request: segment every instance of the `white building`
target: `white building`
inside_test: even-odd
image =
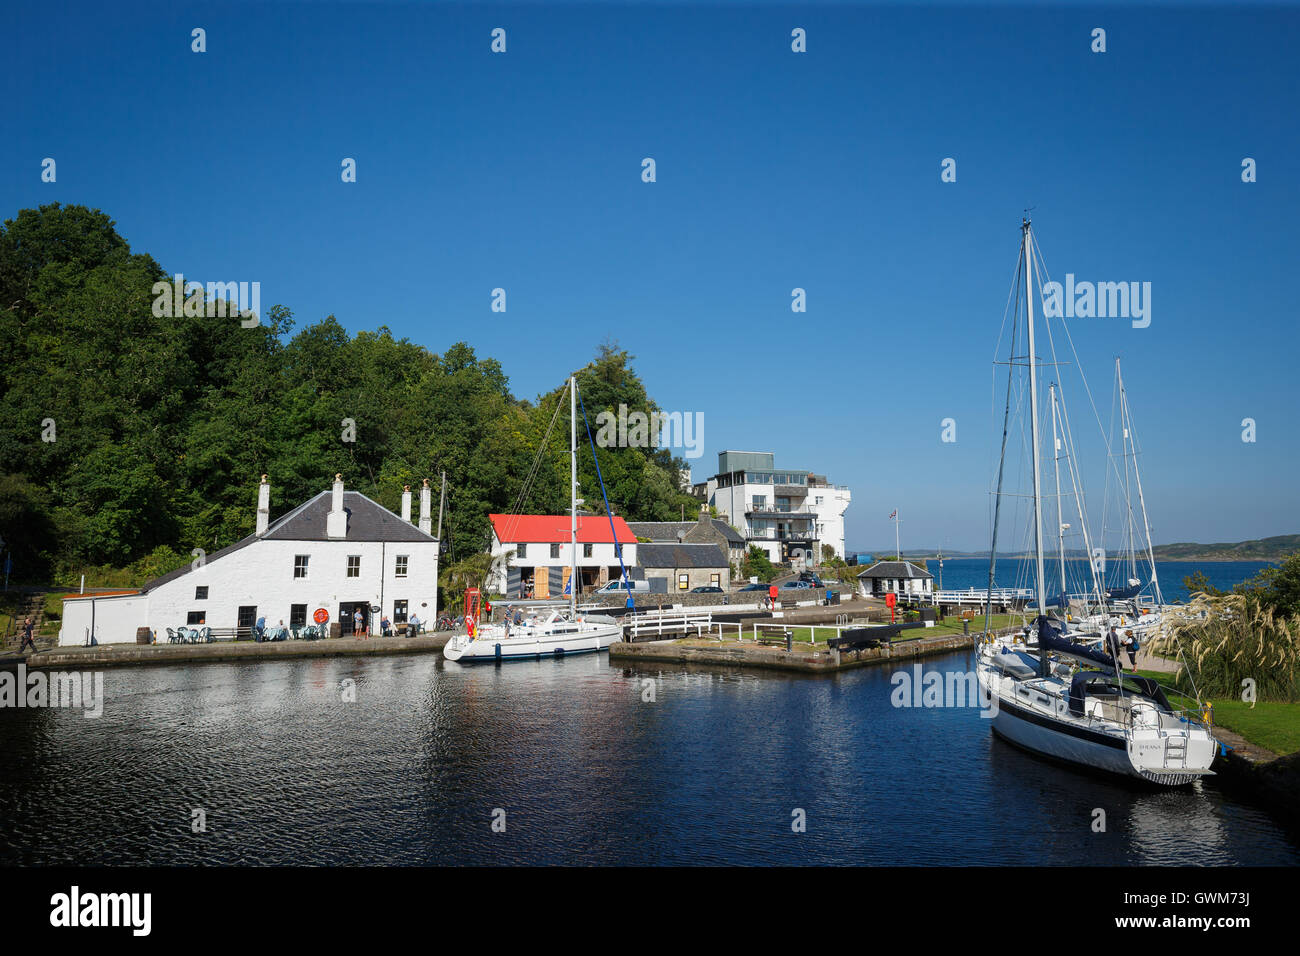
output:
[[[773,453],[730,451],[719,452],[719,474],[694,487],[695,494],[710,504],[753,545],[761,547],[773,562],[799,565],[821,563],[821,545],[830,545],[838,556],[845,557],[844,515],[852,499],[849,487],[830,484],[825,477],[805,470],[776,469]]]
[[[888,593],[894,593],[902,597],[927,597],[933,594],[933,575],[909,561],[880,561],[858,574],[859,590],[864,597],[880,597]]]
[[[514,597],[555,598],[563,596],[572,564],[570,515],[514,515],[490,514],[492,567],[487,586],[490,591]],[[579,515],[577,521],[577,563],[580,573],[580,592],[589,591],[621,576],[619,551],[630,577],[644,576],[637,569],[637,539],[622,517]]]
[[[269,520],[270,488],[264,475],[259,490],[256,532],[238,542],[148,583],[138,591],[65,596],[60,644],[81,645],[92,631],[99,643],[136,642],[137,627],[150,627],[159,642],[167,641],[167,628],[207,625],[217,631],[247,637],[258,618],[265,617],[268,627],[312,624],[317,611],[324,608],[330,622],[342,624],[342,633],[351,633],[354,610],[361,608],[367,629],[375,634],[382,613],[397,625],[417,614],[423,623],[436,620],[439,543],[430,533],[430,491],[427,480],[421,490],[419,526],[411,524],[411,490],[404,491],[400,517],[358,492],[346,491],[339,475],[331,487],[273,522]]]

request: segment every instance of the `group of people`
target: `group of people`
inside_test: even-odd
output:
[[[1107,650],[1117,663],[1121,663],[1120,658],[1121,651],[1126,652],[1132,669],[1136,669],[1136,655],[1140,647],[1139,641],[1131,629],[1126,631],[1122,638],[1118,633],[1116,625],[1112,623],[1106,638],[1106,644]]]

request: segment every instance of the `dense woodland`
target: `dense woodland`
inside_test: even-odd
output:
[[[213,552],[253,531],[258,479],[265,472],[273,486],[273,518],[326,488],[337,471],[349,485],[397,511],[403,486],[447,472],[449,499],[445,538],[457,559],[485,548],[490,511],[513,511],[556,409],[569,369],[555,369],[556,390],[531,402],[514,397],[501,364],[458,341],[437,352],[392,334],[384,325],[351,336],[332,315],[298,329],[287,305],[272,305],[255,328],[242,328],[238,317],[155,317],[153,286],[171,275],[148,254],[133,253],[108,216],[85,207],[54,204],[20,212],[0,229],[0,533],[13,555],[15,580],[63,581],[82,570],[131,569],[131,577],[147,577],[189,560],[192,547]],[[698,506],[678,488],[681,462],[664,449],[600,449],[600,465],[614,511],[633,520],[669,520]],[[577,374],[594,434],[596,414],[624,403],[633,410],[657,410],[630,364],[632,356],[606,342]],[[523,511],[567,511],[568,411],[564,401]],[[580,451],[582,493],[594,508],[600,496],[591,449]],[[355,441],[346,441],[344,419],[355,420]]]

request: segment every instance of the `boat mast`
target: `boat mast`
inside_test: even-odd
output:
[[[1133,472],[1142,515],[1147,545],[1147,554],[1151,569],[1153,593],[1157,607],[1163,604],[1156,568],[1148,517],[1144,499],[1136,456],[1136,445],[1134,439],[1133,448]],[[1116,357],[1116,371],[1119,387],[1122,423],[1126,434],[1131,434],[1131,424],[1126,393],[1123,385],[1119,358]]]
[[[1028,356],[1032,442],[1032,467],[1036,576],[1036,594],[1039,618],[1046,618],[1045,577],[1041,506],[1041,446],[1037,385],[1037,373],[1033,309],[1033,291],[1034,269],[1032,253],[1032,234],[1029,220],[1025,218],[1022,222],[1025,259],[1026,314],[1028,338]],[[1046,677],[1049,672],[1048,655],[1042,644],[1043,634],[1039,635],[1039,674]]]
[[[1065,526],[1063,522],[1059,468],[1062,446],[1061,440],[1058,435],[1058,419],[1056,385],[1052,383],[1050,387],[1054,454],[1054,466],[1056,493],[1056,506],[1058,529],[1058,550],[1061,592],[1062,598],[1062,613],[1065,613],[1068,602],[1066,598],[1067,590],[1064,539]]]
[[[577,553],[577,490],[578,486],[577,471],[576,420],[576,375],[570,377],[569,386],[570,395],[571,453],[571,543],[570,594],[570,618],[576,620],[576,603],[578,570]]]

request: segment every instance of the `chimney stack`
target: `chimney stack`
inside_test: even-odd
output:
[[[327,516],[327,526],[326,531],[328,539],[341,539],[346,538],[347,526],[347,516],[343,506],[344,494],[344,485],[341,474],[336,474],[332,490],[332,504],[331,509]]]
[[[708,504],[701,504],[700,514],[698,520],[699,524],[707,526],[711,524],[711,517]]]
[[[258,492],[258,501],[256,519],[256,533],[259,537],[267,531],[269,524],[269,500],[270,488],[267,474],[262,474]]]
[[[424,479],[420,494],[419,529],[426,534],[431,534],[431,492],[428,479]]]
[[[411,523],[411,516],[412,498],[409,484],[405,485],[401,501],[401,517],[404,522]]]

